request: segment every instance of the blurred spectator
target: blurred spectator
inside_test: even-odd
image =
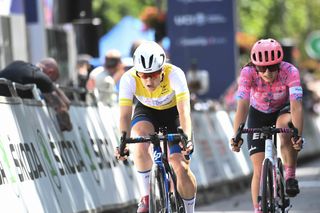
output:
[[[60,129],[62,131],[72,131],[72,124],[69,116],[68,111],[70,104],[69,100],[53,81],[56,81],[59,77],[59,70],[58,66],[56,62],[53,58],[45,58],[36,65],[36,66],[30,63],[22,61],[15,61],[10,64],[1,71],[0,72],[0,78],[5,78],[13,82],[24,84],[36,84],[37,88],[41,91],[41,94],[49,105],[55,110]],[[21,98],[31,98],[33,97],[26,93],[21,93]],[[11,96],[8,93],[7,96]]]
[[[82,88],[86,88],[86,84],[88,80],[90,72],[91,72],[93,68],[91,64],[90,63],[91,56],[86,54],[82,54],[84,55],[79,55],[77,61],[76,67],[77,75],[77,86]]]
[[[78,55],[78,56],[75,69],[76,73],[76,79],[73,80],[68,83],[68,86],[73,87],[85,89],[79,94],[80,96],[80,100],[85,101],[86,101],[86,85],[90,74],[93,69],[93,67],[90,61],[92,58],[90,55],[86,54],[80,54],[82,55]],[[72,92],[66,92],[66,95],[72,99],[74,98]]]
[[[90,73],[89,78],[87,84],[87,89],[90,91],[94,91],[94,89],[97,89],[99,93],[99,100],[104,101],[109,101],[112,93],[118,92],[119,84],[121,76],[125,73],[125,69],[124,65],[121,60],[121,55],[119,51],[115,49],[112,49],[107,52],[105,56],[105,61],[104,66],[100,66],[96,68]]]
[[[209,74],[207,70],[199,70],[197,64],[197,60],[195,59],[193,59],[190,66],[190,69],[187,71],[186,76],[187,81],[188,85],[191,95],[191,100],[192,102],[196,102],[197,98],[197,96],[202,95],[203,95],[208,91],[209,87]]]
[[[221,97],[221,101],[226,111],[230,112],[234,112],[236,109],[237,102],[236,101],[236,92],[238,88],[238,77],[227,89],[223,95]]]
[[[146,40],[140,39],[136,40],[132,43],[130,50],[130,56],[133,57],[133,55],[137,47],[145,41]]]
[[[133,58],[131,57],[125,57],[120,60],[122,61],[125,71],[126,71],[133,67]]]

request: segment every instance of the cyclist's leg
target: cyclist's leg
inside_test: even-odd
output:
[[[253,166],[253,174],[251,184],[251,193],[253,206],[256,212],[259,207],[258,199],[260,184],[260,180],[262,167],[262,163],[264,158],[265,142],[262,135],[258,133],[253,134],[247,134],[247,143],[251,161]],[[261,112],[257,110],[250,106],[248,117],[248,128],[258,128],[271,125],[275,122],[277,114],[272,113],[268,114]]]
[[[149,183],[150,177],[150,173],[152,166],[153,162],[149,148],[151,146],[147,143],[141,143],[139,144],[134,144],[133,157],[134,164],[138,172],[138,178],[139,184],[142,188],[141,189],[141,193],[142,197],[140,202],[139,207],[137,212],[149,212],[149,195],[150,187]],[[152,112],[149,108],[144,106],[140,103],[138,103],[135,108],[135,110],[131,124],[131,136],[147,136],[155,132],[155,126],[153,123],[154,118]]]
[[[287,166],[294,167],[296,166],[297,156],[297,151],[295,150],[294,149],[291,143],[291,139],[289,134],[279,134],[279,139],[280,137],[281,144],[280,149],[281,147],[281,152],[284,164]],[[283,128],[288,127],[288,123],[291,119],[291,115],[288,113],[284,113],[286,114],[282,114],[278,117],[276,126],[280,128]]]
[[[279,134],[279,135],[281,143],[280,149],[281,147],[281,153],[284,165],[285,175],[286,184],[288,187],[286,188],[287,192],[288,195],[293,197],[294,196],[300,192],[296,178],[295,174],[297,161],[297,157],[298,153],[293,147],[291,141],[290,135],[286,134]],[[281,114],[280,114],[277,120],[277,127],[281,128],[282,127],[288,127],[288,123],[291,119],[291,114],[289,113],[283,113]]]
[[[170,162],[176,174],[177,180],[177,188],[179,193],[185,204],[186,212],[189,213],[193,213],[194,211],[195,199],[197,184],[196,183],[196,179],[190,168],[190,161],[187,161],[181,153],[174,153],[170,155]]]
[[[153,164],[151,156],[149,150],[150,144],[146,143],[142,143],[138,144],[134,144],[133,157],[134,164],[136,169],[138,173],[137,177],[139,184],[141,188],[141,199],[138,205],[137,213],[147,213],[149,210],[149,195],[150,187],[149,183],[150,177],[150,172]],[[145,136],[154,133],[154,127],[150,122],[146,121],[139,121],[132,127],[131,132],[131,136]]]
[[[258,152],[256,153],[251,155],[250,158],[253,165],[253,174],[251,184],[251,194],[253,206],[256,212],[259,209],[258,196],[259,195],[260,181],[262,167],[262,163],[264,159],[264,152]]]
[[[187,161],[181,153],[181,149],[179,145],[175,144],[176,145],[169,144],[170,150],[170,155],[169,160],[176,175],[177,183],[177,189],[180,195],[184,202],[185,209],[187,213],[193,213],[195,204],[196,187],[197,187],[196,183],[196,179],[190,168],[190,161]],[[177,109],[176,107],[166,110],[165,114],[160,117],[162,121],[161,125],[166,126],[169,133],[176,133],[179,125],[179,118]]]

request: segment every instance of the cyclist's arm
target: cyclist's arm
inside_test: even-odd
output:
[[[181,126],[184,132],[188,137],[188,139],[191,139],[191,135],[192,129],[191,120],[190,105],[190,101],[189,99],[185,99],[183,100],[182,100],[177,103],[177,107],[179,115],[180,126]]]
[[[120,106],[120,132],[121,132],[125,131],[127,134],[127,136],[130,136],[130,125],[132,113],[132,106]]]
[[[302,101],[296,100],[291,100],[290,103],[291,110],[292,122],[294,126],[298,129],[298,135],[300,136],[302,135],[303,127],[303,112]]]
[[[237,102],[237,107],[234,120],[233,126],[234,130],[234,134],[236,134],[237,130],[238,130],[239,126],[241,123],[245,123],[247,116],[249,108],[249,100],[245,99],[239,99]]]

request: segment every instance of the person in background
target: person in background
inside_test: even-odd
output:
[[[279,128],[287,128],[290,120],[298,130],[298,138],[296,141],[291,135],[285,134],[279,134],[281,145],[281,155],[284,163],[286,186],[286,194],[290,197],[294,197],[300,192],[296,176],[297,156],[303,145],[302,133],[303,129],[303,114],[302,101],[303,93],[300,80],[299,70],[293,65],[287,62],[283,61],[283,50],[281,45],[274,39],[261,39],[254,44],[251,50],[251,62],[242,68],[238,84],[238,88],[236,96],[237,100],[237,107],[234,119],[234,134],[235,136],[240,124],[245,122],[248,115],[247,128],[260,128],[264,126],[276,125]],[[252,200],[255,212],[262,212],[258,202],[259,183],[261,174],[262,164],[264,157],[265,143],[262,134],[248,134],[247,138],[249,154],[253,165],[253,175],[251,185]],[[233,151],[239,152],[243,139],[236,143],[233,137],[230,141]]]
[[[147,40],[142,39],[138,39],[134,41],[133,42],[130,48],[130,57],[133,57],[135,51],[137,47],[141,44]]]
[[[77,81],[76,85],[81,88],[86,88],[86,86],[89,76],[90,72],[93,70],[93,66],[90,63],[91,56],[90,55],[82,54],[84,55],[79,55],[77,61],[76,65],[77,77]]]
[[[41,91],[41,94],[50,107],[51,107],[55,110],[60,129],[62,131],[72,131],[72,124],[69,115],[68,111],[70,104],[69,99],[65,96],[63,91],[60,90],[54,82],[59,78],[59,70],[58,66],[56,62],[53,58],[45,58],[35,65],[30,63],[18,60],[11,63],[0,72],[0,78],[4,78],[16,83],[25,84],[36,84],[37,88]],[[21,98],[33,98],[28,94],[22,93]]]
[[[110,93],[118,93],[119,88],[119,84],[121,76],[125,73],[125,69],[123,64],[121,60],[121,55],[119,51],[115,49],[112,49],[107,52],[105,56],[105,61],[104,66],[100,66],[96,68],[90,73],[88,81],[86,86],[89,92],[90,91],[94,91],[96,88],[99,92],[99,99],[103,101],[106,101],[110,99]]]

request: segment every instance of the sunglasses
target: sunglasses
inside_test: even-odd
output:
[[[265,73],[268,69],[269,71],[270,72],[274,72],[278,71],[280,67],[279,64],[274,64],[276,65],[264,66],[256,66],[257,71],[263,73]]]
[[[153,78],[158,78],[162,72],[162,70],[154,72],[151,73],[148,73],[136,72],[136,75],[140,78],[145,79],[150,78],[155,79]]]

